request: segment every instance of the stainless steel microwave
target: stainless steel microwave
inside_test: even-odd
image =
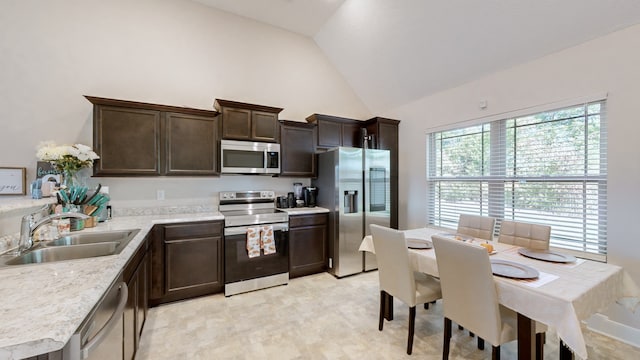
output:
[[[226,174],[280,174],[280,145],[273,143],[254,142],[226,140],[221,140],[221,173]]]

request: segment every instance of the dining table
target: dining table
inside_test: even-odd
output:
[[[494,250],[490,256],[490,260],[505,261],[521,264],[537,270],[538,274],[536,278],[522,279],[494,276],[499,302],[518,313],[518,360],[536,359],[535,334],[535,323],[540,322],[554,329],[561,341],[560,357],[563,359],[577,357],[587,360],[587,348],[581,328],[581,321],[606,308],[611,304],[627,297],[640,297],[640,290],[628,274],[622,267],[607,263],[578,258],[574,258],[572,262],[554,262],[535,259],[520,254],[521,247],[492,241],[487,241],[493,245]],[[434,248],[416,249],[408,248],[409,258],[414,270],[438,277],[438,269]],[[426,227],[416,229],[404,230],[405,238],[431,241],[431,235],[437,234],[462,239],[471,243],[483,243],[485,240],[457,236],[453,230]],[[359,250],[375,253],[372,236],[368,235],[362,240]]]

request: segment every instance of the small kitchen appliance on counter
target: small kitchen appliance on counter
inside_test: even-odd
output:
[[[292,185],[294,185],[294,189],[295,203],[294,207],[304,207],[305,203],[303,195],[303,188],[302,183],[298,182],[297,182]]]
[[[316,207],[317,205],[318,188],[316,187],[304,187],[303,190],[305,205],[308,207]]]
[[[275,201],[276,197],[274,191],[245,191],[243,192],[220,192],[219,197],[220,201],[219,210],[224,216],[224,249],[225,297],[246,292],[289,283],[289,274],[288,213],[275,209]],[[275,243],[275,253],[250,257],[247,248],[248,232],[268,225],[273,231],[273,239]]]

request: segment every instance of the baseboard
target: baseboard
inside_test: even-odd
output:
[[[635,347],[640,348],[640,329],[612,320],[608,316],[598,313],[589,318],[586,322],[588,329],[601,334],[615,339]]]

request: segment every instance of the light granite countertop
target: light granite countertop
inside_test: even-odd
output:
[[[0,204],[0,214],[10,212],[27,208],[32,207],[42,206],[56,202],[56,197],[50,197],[38,199],[32,199],[31,197],[23,196],[12,196],[14,197],[5,198],[1,199]]]
[[[218,212],[203,213],[116,217],[95,227],[83,230],[83,232],[97,232],[139,228],[140,231],[121,253],[117,255],[30,265],[0,267],[0,359],[19,359],[47,353],[62,349],[108,288],[120,274],[129,259],[142,242],[154,224],[220,220],[225,218]]]
[[[319,213],[328,213],[329,209],[324,208],[320,207],[301,207],[297,208],[278,208],[278,210],[281,210],[286,212],[290,215],[301,215]]]

